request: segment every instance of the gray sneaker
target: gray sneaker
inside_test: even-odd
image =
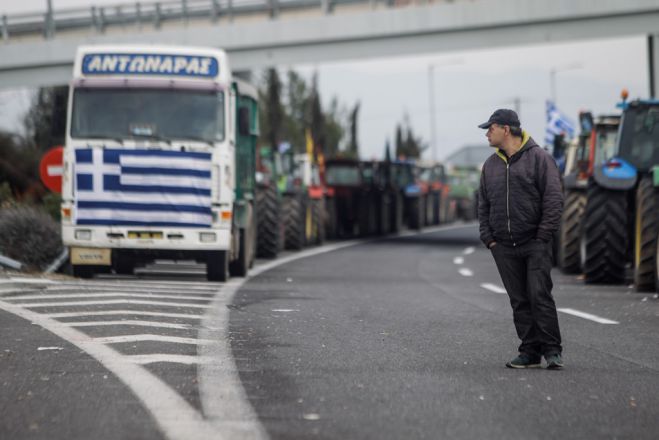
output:
[[[517,357],[505,364],[509,368],[521,369],[530,368],[541,368],[541,358],[529,355],[525,353],[520,353]]]
[[[547,364],[546,368],[552,370],[559,370],[563,368],[564,366],[561,355],[562,354],[556,353],[555,354],[545,355],[545,359],[547,363]]]

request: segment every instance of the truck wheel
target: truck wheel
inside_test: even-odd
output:
[[[636,195],[635,228],[634,257],[634,284],[636,291],[641,292],[654,290],[656,282],[656,245],[658,229],[657,226],[657,212],[659,205],[658,195],[655,191],[652,178],[644,177],[639,184]]]
[[[71,265],[72,275],[77,278],[88,279],[93,278],[96,272],[95,266],[85,265]]]
[[[305,224],[304,220],[305,218],[301,203],[298,197],[295,196],[291,197],[284,197],[283,202],[283,212],[285,227],[285,249],[298,250],[302,249],[304,242]]]
[[[235,261],[231,261],[229,265],[229,274],[232,276],[244,277],[247,275],[249,267],[249,261],[247,241],[247,231],[244,229],[240,229],[239,234],[239,253],[238,257]]]
[[[625,279],[625,269],[627,242],[627,205],[626,192],[620,191],[606,190],[600,187],[594,182],[589,182],[583,228],[580,245],[581,264],[584,272],[585,283],[622,283]]]
[[[575,190],[567,192],[565,200],[565,207],[561,218],[560,237],[558,241],[558,264],[561,270],[567,274],[577,273],[581,270],[580,247],[580,241],[583,221],[586,204],[586,195],[583,191]]]
[[[207,254],[206,267],[207,277],[208,281],[215,281],[224,282],[228,280],[229,276],[229,264],[228,251],[209,251]]]
[[[256,192],[257,239],[257,256],[264,258],[276,258],[280,247],[280,235],[281,223],[280,204],[276,187],[272,185],[265,188],[258,188]]]

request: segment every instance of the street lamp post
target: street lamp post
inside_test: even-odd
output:
[[[452,60],[442,63],[434,63],[428,64],[428,84],[430,119],[430,138],[432,158],[433,162],[437,162],[437,148],[436,129],[435,106],[434,74],[435,67],[444,67],[462,64],[465,62],[461,59],[455,59],[457,60]]]
[[[583,66],[579,63],[573,63],[568,65],[556,67],[552,67],[550,70],[550,96],[552,101],[556,106],[557,102],[556,79],[556,74],[562,72],[579,69]]]

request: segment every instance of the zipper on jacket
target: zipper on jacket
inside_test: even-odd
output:
[[[513,246],[517,246],[512,236],[510,219],[509,200],[509,174],[510,162],[506,161],[506,196],[507,218],[507,222],[508,230],[512,243],[513,241]]]

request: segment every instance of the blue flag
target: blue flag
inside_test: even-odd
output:
[[[568,117],[559,110],[558,110],[554,102],[548,100],[546,103],[546,115],[547,121],[545,133],[545,145],[553,145],[554,137],[559,134],[564,134],[566,138],[572,138],[575,133],[575,123]]]

